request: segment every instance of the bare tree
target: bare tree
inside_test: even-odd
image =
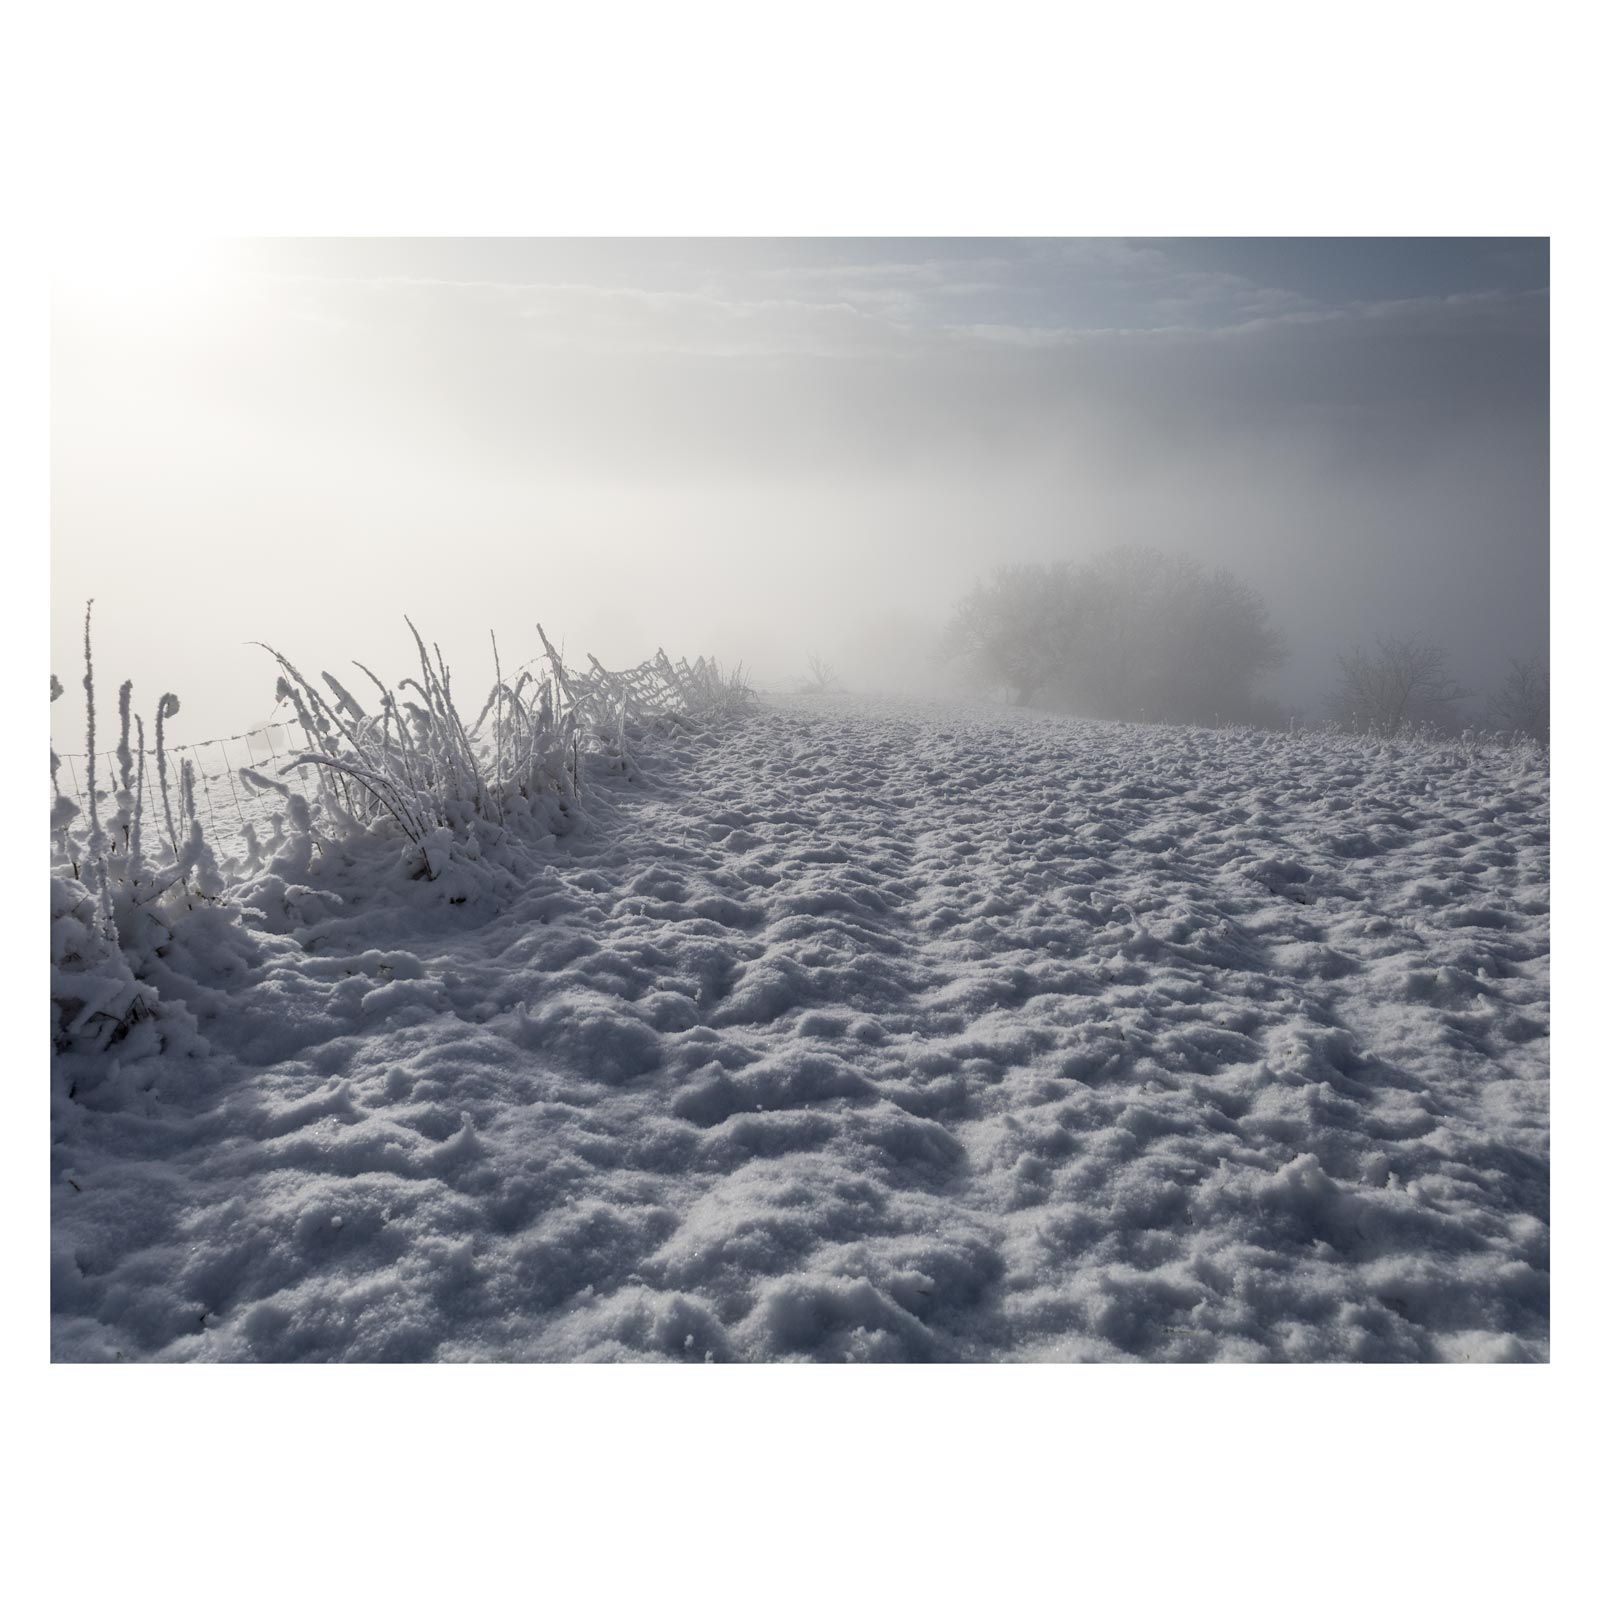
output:
[[[1513,732],[1523,734],[1549,744],[1549,701],[1550,687],[1548,664],[1541,661],[1514,658],[1502,685],[1489,699],[1491,712]]]
[[[837,673],[832,666],[817,655],[812,654],[808,659],[808,676],[796,682],[796,692],[806,694],[836,693],[842,691]]]
[[[1392,735],[1408,722],[1425,722],[1448,726],[1456,720],[1456,707],[1466,692],[1448,669],[1446,654],[1438,643],[1416,636],[1407,638],[1379,635],[1374,650],[1357,649],[1338,658],[1341,675],[1339,687],[1328,699],[1330,716],[1336,721],[1359,730]]]
[[[965,658],[978,680],[1005,687],[1019,705],[1029,705],[1044,688],[1061,678],[1075,633],[1074,569],[1066,562],[1048,566],[1034,564],[998,568],[988,582],[980,581],[959,601],[945,637],[950,653]]]

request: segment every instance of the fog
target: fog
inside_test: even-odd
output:
[[[853,689],[938,687],[938,632],[961,593],[1000,562],[1072,560],[1129,541],[1226,564],[1262,593],[1288,652],[1262,689],[1292,708],[1318,710],[1338,654],[1382,631],[1432,635],[1469,690],[1492,689],[1512,656],[1545,653],[1548,633],[1548,252],[1544,241],[264,241],[128,249],[111,240],[60,263],[53,320],[53,670],[74,684],[83,602],[92,595],[103,712],[125,676],[145,705],[169,688],[184,702],[178,739],[234,733],[271,710],[275,669],[248,641],[266,638],[309,669],[362,659],[385,676],[407,665],[403,612],[440,643],[465,686],[488,681],[491,628],[509,665],[536,652],[535,624],[614,665],[666,648],[745,662],[760,687],[785,688],[820,653]],[[56,706],[56,737],[73,750],[82,715],[71,693]]]

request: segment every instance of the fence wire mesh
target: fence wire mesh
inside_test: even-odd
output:
[[[281,803],[275,796],[253,792],[237,774],[242,765],[276,776],[280,765],[310,748],[308,739],[296,720],[265,721],[244,732],[186,744],[168,744],[165,748],[171,764],[187,759],[193,766],[197,796],[203,798],[205,819],[221,844],[239,835],[247,822],[262,823]],[[64,791],[69,787],[80,810],[87,810],[87,756],[86,752],[56,752],[61,764],[55,779]],[[97,795],[104,801],[112,791],[116,757],[114,749],[97,751],[98,777]],[[283,780],[298,784],[311,798],[315,782],[302,766]],[[151,792],[155,756],[147,749],[143,769],[147,793]]]

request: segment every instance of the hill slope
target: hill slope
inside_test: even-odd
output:
[[[867,701],[778,699],[726,734],[607,790],[608,811],[585,834],[552,843],[498,910],[333,866],[288,897],[274,933],[195,936],[191,1004],[212,1047],[187,1086],[139,1109],[74,1114],[56,1150],[54,1343],[57,1359],[1017,1359],[1547,1359],[1548,773],[1508,754],[1065,721],[1021,712]]]

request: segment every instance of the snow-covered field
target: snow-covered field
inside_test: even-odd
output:
[[[373,845],[327,852],[245,894],[255,933],[206,908],[182,919],[166,962],[210,1049],[107,1108],[59,1101],[53,1189],[54,1349],[58,1359],[1547,1360],[1549,768],[1515,752],[1070,721],[1022,711],[859,699],[772,697],[712,740],[647,748],[637,781],[606,780],[579,832],[545,842],[519,877],[412,879]]]

